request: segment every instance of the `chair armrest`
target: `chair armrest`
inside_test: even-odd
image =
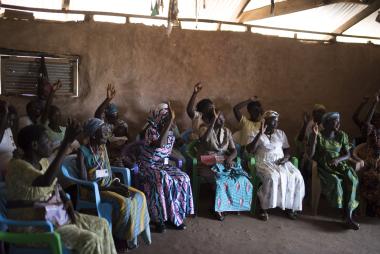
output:
[[[55,232],[47,233],[23,233],[1,232],[0,230],[0,240],[14,244],[23,244],[34,243],[32,244],[39,243],[45,243],[49,245],[51,249],[53,254],[61,254],[62,252],[62,248],[61,239],[59,234]]]
[[[47,221],[42,221],[44,220],[39,221],[35,220],[31,221],[13,220],[4,218],[1,214],[0,216],[0,224],[4,224],[9,226],[24,227],[39,227],[44,228],[49,232],[54,232],[54,228],[51,222]]]
[[[291,157],[290,160],[293,165],[297,168],[299,168],[299,162],[298,158],[294,157]]]
[[[131,186],[131,174],[130,169],[121,167],[113,167],[112,165],[111,169],[113,173],[118,173],[122,175],[123,179],[121,179],[123,183],[127,185],[127,186]]]

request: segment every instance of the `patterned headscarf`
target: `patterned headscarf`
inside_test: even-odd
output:
[[[277,119],[279,118],[279,113],[275,111],[271,110],[266,111],[264,112],[263,117],[265,119],[273,117]]]
[[[323,127],[325,125],[327,121],[334,119],[339,119],[340,117],[340,113],[338,112],[328,112],[324,114],[322,118],[322,123]]]
[[[96,131],[100,128],[105,124],[101,119],[97,118],[90,118],[84,125],[83,129],[85,134],[91,137],[95,135]]]
[[[105,111],[106,115],[111,115],[117,113],[118,113],[118,109],[116,105],[114,103],[110,103],[107,107]]]
[[[157,126],[164,123],[164,119],[166,118],[169,113],[169,107],[167,103],[161,103],[159,104],[150,110],[150,115],[148,119],[148,122],[154,126]]]

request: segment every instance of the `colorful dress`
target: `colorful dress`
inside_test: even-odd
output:
[[[149,224],[150,220],[144,193],[132,187],[128,186],[128,189],[131,194],[131,197],[126,197],[115,192],[105,190],[100,192],[102,202],[110,202],[113,206],[113,227],[114,235],[119,239],[137,242],[137,237],[142,233],[144,234],[144,238],[147,239],[147,243],[150,244],[151,240]],[[80,150],[82,154],[83,154],[89,180],[97,181],[100,187],[104,187],[106,188],[111,186],[114,179],[113,178],[105,144],[100,146],[97,152],[94,152],[86,146],[81,145]],[[102,179],[96,178],[96,169],[107,169],[107,176],[100,178]]]
[[[282,209],[289,209],[293,211],[302,211],[302,203],[305,193],[305,187],[303,178],[299,170],[289,161],[281,165],[277,165],[276,161],[284,157],[283,149],[289,148],[288,140],[285,133],[281,130],[275,129],[274,133],[269,136],[263,133],[258,141],[258,146],[255,153],[257,174],[262,182],[262,186],[258,189],[258,196],[260,200],[261,208],[265,210],[268,209],[278,207]]]
[[[369,145],[368,143],[364,143],[359,145],[356,149],[358,157],[364,161],[364,168],[360,170],[359,174],[360,182],[360,187],[361,197],[364,197],[367,202],[367,210],[370,214],[375,216],[380,217],[380,156],[375,153],[373,145]]]
[[[64,246],[69,249],[81,254],[101,254],[105,253],[116,254],[116,250],[114,244],[111,231],[106,220],[96,217],[79,213],[75,213],[75,223],[68,221],[63,225],[57,226],[56,231],[60,236]],[[33,181],[38,177],[44,174],[49,167],[49,163],[47,159],[42,159],[40,162],[42,170],[38,170],[32,165],[26,161],[19,159],[12,159],[9,165],[10,170],[7,175],[6,182],[6,195],[8,201],[19,202],[38,202],[45,201],[50,198],[56,189],[57,182],[55,179],[51,186],[43,187],[37,187],[32,185]],[[37,218],[41,219],[42,214],[37,214],[37,210],[32,207],[12,208],[8,208],[7,215],[10,219],[23,220],[34,220]],[[37,232],[38,228],[22,228],[22,232]]]
[[[353,211],[359,204],[356,198],[358,183],[358,177],[352,167],[345,161],[341,162],[336,166],[329,165],[332,160],[341,156],[341,151],[344,150],[349,151],[350,149],[349,142],[347,134],[342,131],[336,133],[334,140],[326,138],[320,133],[317,137],[317,141],[314,159],[317,163],[318,167],[319,176],[321,180],[322,190],[332,206],[336,208],[344,208],[344,203],[350,211]]]
[[[253,188],[248,175],[243,169],[241,165],[236,163],[233,167],[227,169],[223,163],[216,163],[210,167],[202,163],[198,168],[200,175],[205,176],[209,175],[210,171],[215,173],[210,176],[215,178],[216,184],[216,193],[214,205],[215,212],[236,211],[249,211],[251,207]],[[200,143],[198,150],[198,158],[200,162],[202,155],[207,155],[215,158],[221,156],[223,157],[230,150],[236,149],[234,144],[231,132],[228,128],[222,128],[218,136],[214,129],[204,143]],[[219,161],[216,158],[215,161]]]
[[[142,189],[146,195],[150,214],[153,221],[159,223],[164,222],[168,220],[177,226],[181,225],[184,221],[187,215],[193,214],[194,210],[192,192],[189,176],[178,168],[174,166],[169,165],[169,158],[174,144],[175,138],[172,131],[169,131],[167,143],[164,147],[155,148],[152,143],[160,139],[160,134],[155,126],[151,125],[146,129],[144,143],[139,160],[139,179]]]

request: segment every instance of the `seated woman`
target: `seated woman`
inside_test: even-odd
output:
[[[350,148],[347,134],[340,130],[340,114],[336,112],[329,112],[324,115],[322,119],[323,130],[320,133],[317,125],[314,126],[310,140],[309,157],[314,159],[317,163],[318,167],[319,176],[321,180],[322,191],[325,195],[333,207],[338,208],[343,208],[346,215],[346,224],[350,229],[359,230],[359,225],[352,219],[352,213],[358,206],[358,202],[356,198],[358,183],[358,178],[354,170],[347,162],[350,157]]]
[[[260,120],[263,113],[263,109],[261,103],[257,99],[257,97],[254,97],[235,105],[233,109],[235,117],[239,123],[240,129],[237,133],[234,134],[235,141],[243,147],[251,143],[254,137],[258,132],[260,128],[261,124]],[[241,110],[245,105],[249,114],[249,119],[242,115]]]
[[[216,181],[216,192],[214,205],[214,209],[218,220],[223,221],[224,219],[223,212],[232,211],[240,212],[241,211],[248,211],[251,209],[252,195],[252,185],[247,174],[243,169],[241,165],[236,163],[232,160],[236,159],[237,153],[230,129],[224,127],[225,121],[224,115],[220,112],[217,116],[215,112],[213,121],[206,131],[201,137],[199,146],[198,147],[198,156],[202,164],[199,168],[199,174],[208,177],[215,177]]]
[[[56,231],[60,236],[64,246],[69,249],[73,250],[77,253],[90,254],[116,253],[116,251],[109,226],[106,220],[93,216],[81,214],[74,211],[70,202],[58,184],[56,178],[66,150],[70,144],[76,137],[80,131],[79,125],[69,121],[67,130],[63,141],[56,157],[50,165],[48,160],[44,158],[51,156],[52,151],[52,147],[46,134],[45,128],[38,125],[30,125],[21,130],[18,135],[18,145],[23,151],[23,157],[19,159],[13,158],[9,165],[9,170],[6,178],[8,218],[19,220],[36,220],[47,219],[55,225]],[[38,228],[22,228],[18,230],[25,232],[38,232]],[[49,204],[53,204],[59,208],[54,210],[48,209]]]
[[[278,207],[284,210],[287,209],[288,216],[292,219],[296,219],[297,212],[302,210],[302,202],[305,192],[304,181],[300,172],[289,160],[289,145],[285,132],[277,128],[278,124],[279,114],[274,111],[266,111],[263,116],[263,121],[259,132],[251,143],[247,147],[248,152],[255,155],[256,161],[256,166],[257,174],[262,181],[262,185],[258,191],[258,195],[262,211],[260,214],[260,218],[265,221],[268,220],[268,215],[267,210]]]
[[[80,170],[81,176],[83,180],[97,181],[100,189],[101,198],[103,202],[110,202],[113,206],[113,230],[117,241],[116,244],[119,251],[124,251],[128,248],[133,248],[137,247],[137,238],[142,232],[147,244],[151,244],[149,222],[149,216],[146,203],[145,195],[141,192],[131,187],[121,184],[118,178],[113,177],[106,147],[107,139],[109,136],[109,130],[103,121],[97,118],[91,118],[84,124],[84,133],[89,138],[89,142],[85,145],[80,146],[77,156],[77,165]]]
[[[195,111],[194,106],[195,100],[198,94],[202,90],[202,86],[199,81],[194,87],[193,93],[188,103],[187,108],[187,112],[188,116],[192,119],[192,132],[190,136],[190,140],[198,140],[200,137],[202,132],[201,129],[206,128],[210,125],[213,119],[214,115],[214,109],[215,107],[213,103],[210,99],[203,99],[197,103]]]
[[[146,129],[144,141],[138,164],[139,166],[139,181],[143,190],[146,195],[151,219],[156,223],[158,232],[165,232],[165,222],[169,222],[177,229],[182,230],[186,228],[184,221],[186,216],[194,213],[192,191],[189,176],[176,167],[169,165],[169,159],[175,140],[172,129],[172,126],[175,116],[174,112],[167,103],[161,103],[156,108],[151,110],[151,115],[148,120],[150,126]]]
[[[360,171],[360,186],[361,196],[364,197],[367,203],[367,211],[369,215],[374,216],[380,217],[380,118],[378,117],[372,120],[373,124],[370,128],[371,129],[366,143],[360,144],[355,151],[355,155],[360,159],[364,161],[364,167]]]

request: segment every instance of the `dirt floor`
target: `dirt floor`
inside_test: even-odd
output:
[[[223,223],[212,218],[209,211],[211,200],[202,200],[199,215],[195,218],[190,218],[186,221],[188,228],[184,231],[179,231],[168,229],[164,234],[153,233],[152,246],[145,246],[142,242],[138,249],[131,252],[136,254],[141,253],[147,254],[152,253],[179,253],[183,254],[192,253],[205,253],[209,254],[218,253],[231,253],[235,254],[246,253],[282,253],[303,254],[324,253],[346,253],[359,254],[380,253],[380,219],[365,217],[357,217],[361,227],[359,231],[346,230],[341,221],[339,211],[329,208],[325,200],[321,200],[319,215],[315,217],[310,215],[310,207],[306,206],[302,215],[295,221],[288,219],[282,210],[271,210],[269,221],[264,222],[245,214],[238,215],[234,214],[228,215]]]

